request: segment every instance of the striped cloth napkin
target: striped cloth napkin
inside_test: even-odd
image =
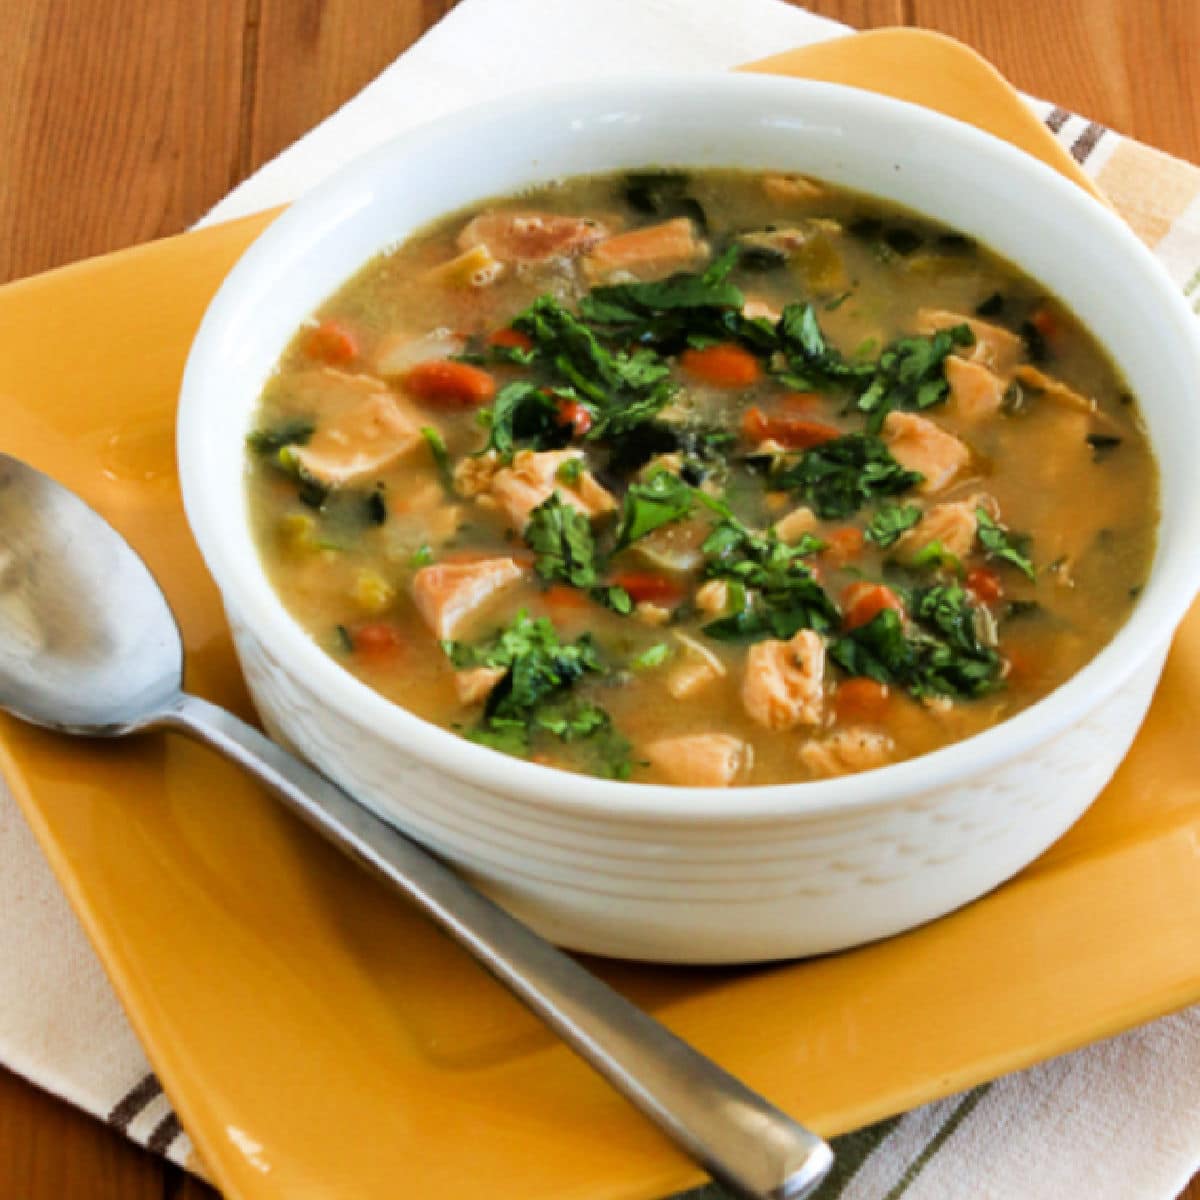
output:
[[[1046,1200],[1173,1200],[1200,1164],[1200,1012],[1197,1008],[836,1140],[837,1164],[820,1200]],[[451,110],[528,86],[636,71],[681,72],[726,67],[847,32],[843,27],[775,0],[466,0],[344,108],[244,183],[208,215],[209,224],[289,201],[350,159],[398,132]],[[0,790],[0,1062],[171,1159],[198,1170],[189,1143],[126,1022],[110,987],[10,797]],[[1200,171],[1042,101],[1030,101],[1041,118],[1091,175],[1200,310]],[[689,1192],[688,1200],[718,1200],[717,1188]]]

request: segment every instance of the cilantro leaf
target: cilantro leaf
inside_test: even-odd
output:
[[[857,387],[869,379],[875,369],[872,363],[849,363],[839,351],[829,345],[822,332],[814,305],[806,303],[793,303],[784,307],[776,327],[777,340],[788,364],[787,377],[800,387],[840,385]]]
[[[940,585],[913,592],[910,609],[915,624],[907,631],[898,613],[888,608],[880,612],[872,620],[840,636],[830,645],[830,657],[850,675],[865,676],[886,684],[902,687],[918,698],[935,695],[973,699],[993,689],[999,681],[1001,662],[995,651],[980,641],[978,611],[970,604],[967,592],[957,585]]]
[[[1032,562],[1026,553],[1029,538],[1013,534],[995,522],[983,507],[978,507],[975,513],[977,521],[977,537],[987,556],[1004,561],[1014,566],[1032,581],[1036,578]]]
[[[629,769],[629,744],[615,729],[608,714],[600,706],[570,693],[572,688],[585,677],[604,673],[595,644],[589,634],[563,644],[550,621],[544,617],[532,619],[522,610],[510,625],[486,642],[473,646],[448,640],[442,646],[457,669],[482,666],[505,669],[506,673],[490,694],[480,724],[468,731],[469,738],[510,754],[528,756],[536,738],[549,735],[565,743],[583,743],[588,767],[618,778],[628,777]]]
[[[775,475],[772,486],[798,492],[822,519],[837,519],[847,517],[872,500],[906,491],[924,478],[920,473],[906,470],[895,460],[882,440],[872,435],[850,434],[830,441],[806,451],[798,461]]]
[[[888,501],[878,507],[865,530],[865,538],[882,548],[891,547],[903,533],[914,526],[921,518],[923,512],[918,505],[900,504]]]
[[[542,450],[559,448],[570,440],[570,431],[560,420],[557,399],[529,380],[518,380],[505,385],[498,393],[490,409],[482,410],[481,416],[490,428],[486,449],[495,451],[505,460],[509,460],[518,447]]]
[[[692,509],[692,488],[678,476],[664,468],[656,469],[645,481],[632,483],[625,494],[616,540],[616,549],[622,549],[665,525],[686,517]]]
[[[256,430],[247,435],[247,445],[255,453],[264,455],[274,453],[289,445],[306,444],[315,432],[315,423],[307,419],[292,419],[271,428]]]
[[[714,639],[728,641],[754,641],[769,637],[787,639],[804,627],[823,632],[833,628],[841,617],[837,608],[803,560],[822,545],[812,537],[791,546],[784,542],[772,531],[762,535],[752,531],[735,518],[722,503],[709,500],[710,505],[721,511],[723,518],[701,547],[706,557],[705,574],[710,578],[724,578],[737,587],[735,611],[703,626],[703,632]]]
[[[868,415],[868,433],[878,433],[888,412],[896,410],[924,410],[944,400],[950,389],[944,373],[944,361],[956,347],[970,345],[974,342],[974,335],[966,323],[938,331],[933,336],[900,338],[884,350],[877,362],[870,382],[857,401],[857,408]]]
[[[545,581],[560,580],[578,588],[594,587],[599,581],[595,542],[588,517],[573,506],[564,502],[558,490],[531,512],[524,533],[525,540],[536,556],[535,569]]]

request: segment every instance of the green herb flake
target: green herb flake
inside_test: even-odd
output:
[[[894,544],[905,532],[917,524],[923,514],[923,510],[917,505],[886,502],[876,510],[864,532],[865,538],[881,548],[887,548]]]
[[[672,653],[671,648],[667,643],[660,642],[649,647],[630,661],[629,665],[632,670],[640,672],[654,669],[662,665],[670,658]]]
[[[846,518],[874,500],[906,491],[923,480],[921,473],[907,470],[895,460],[882,440],[872,435],[850,434],[805,451],[799,461],[775,474],[772,480],[772,487],[798,492],[823,520]]]
[[[434,553],[432,547],[427,543],[423,544],[409,556],[408,563],[411,568],[419,568],[431,564],[434,560]]]
[[[315,432],[315,424],[309,419],[294,419],[271,428],[256,430],[247,435],[247,445],[256,454],[264,455],[274,454],[287,446],[306,444]]]
[[[420,429],[421,435],[429,447],[432,457],[445,487],[452,490],[453,482],[453,469],[446,444],[439,430],[431,426],[427,426]]]
[[[1029,539],[1021,535],[1015,535],[995,522],[985,509],[978,507],[975,512],[977,523],[977,537],[988,558],[1006,562],[1020,570],[1031,581],[1036,579],[1034,567],[1027,553]]]
[[[556,490],[549,498],[531,512],[524,533],[525,541],[535,554],[535,570],[546,582],[561,581],[579,588],[589,588],[598,584],[597,549],[588,516],[564,501]]]
[[[617,533],[616,548],[622,549],[665,525],[685,518],[692,511],[693,489],[678,476],[665,468],[659,468],[651,473],[646,480],[631,484],[625,495]]]

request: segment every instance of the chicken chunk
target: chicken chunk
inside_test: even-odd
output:
[[[1046,374],[1030,364],[1023,364],[1015,369],[1014,376],[1019,382],[1041,393],[1047,398],[1068,408],[1085,413],[1093,413],[1097,411],[1096,402],[1071,388],[1060,380]]]
[[[797,543],[805,534],[815,533],[819,523],[815,513],[808,507],[802,506],[795,509],[774,523],[773,530],[781,540],[789,544]]]
[[[468,705],[483,703],[507,672],[503,667],[481,667],[456,671],[454,680],[456,693],[461,704]]]
[[[289,454],[304,473],[329,486],[338,486],[350,483],[384,469],[423,443],[419,420],[403,402],[378,381],[365,376],[350,376],[330,369],[322,372],[327,384],[321,405],[326,414],[307,443],[289,448]]]
[[[465,252],[477,245],[485,245],[493,256],[504,263],[541,263],[556,257],[573,256],[584,252],[611,233],[607,226],[595,219],[544,212],[522,211],[485,212],[472,219],[458,235],[457,244]]]
[[[1005,391],[1005,384],[993,371],[979,363],[951,355],[945,362],[945,375],[950,387],[947,411],[964,421],[972,423],[995,416],[1001,409]]]
[[[683,660],[669,672],[666,682],[667,690],[675,700],[688,700],[719,679],[726,676],[727,670],[721,659],[700,642],[684,634],[676,632],[674,636],[684,649]]]
[[[729,605],[730,591],[728,582],[721,579],[712,579],[703,584],[697,591],[695,595],[695,604],[697,609],[709,616],[715,617],[724,614],[727,610]]]
[[[831,777],[881,767],[890,761],[895,748],[893,740],[886,735],[866,729],[850,728],[838,731],[824,738],[806,741],[799,749],[800,760],[816,778]]]
[[[974,345],[957,350],[959,356],[987,367],[1001,377],[1007,377],[1020,359],[1025,346],[1019,336],[1000,326],[958,313],[944,310],[920,309],[917,315],[917,328],[920,333],[929,335],[943,329],[965,324],[970,328],[975,338]]]
[[[415,604],[422,617],[439,639],[452,638],[472,615],[484,607],[492,598],[513,585],[522,577],[522,568],[512,558],[500,557],[472,562],[436,564],[419,569],[412,580],[412,593]]]
[[[762,177],[763,191],[768,198],[779,203],[791,203],[822,198],[828,194],[826,188],[817,182],[799,174],[768,174]]]
[[[697,237],[692,222],[685,216],[659,224],[637,229],[605,239],[592,248],[583,259],[584,272],[592,283],[605,281],[619,274],[641,280],[660,278],[695,265],[705,260],[709,253],[707,243]]]
[[[919,472],[925,477],[916,489],[922,492],[931,493],[944,489],[969,462],[970,453],[966,445],[928,419],[910,413],[894,411],[886,416],[883,426],[883,437],[894,458],[907,470]]]
[[[615,510],[616,503],[612,495],[586,470],[582,470],[576,480],[569,484],[558,478],[559,469],[566,461],[582,457],[578,451],[564,450],[543,452],[523,451],[515,455],[511,467],[499,470],[492,479],[491,494],[506,514],[513,528],[519,532],[523,530],[532,511],[557,492],[565,502],[592,519]]]
[[[978,526],[977,509],[982,508],[995,518],[998,508],[993,498],[985,494],[977,494],[963,500],[935,505],[924,514],[914,527],[903,534],[896,544],[895,556],[902,561],[910,561],[929,545],[937,543],[946,554],[961,559],[969,554],[975,542]]]
[[[761,298],[748,296],[742,308],[742,315],[749,319],[764,319],[774,323],[780,319],[781,310],[766,300]]]
[[[732,785],[752,765],[752,746],[731,734],[707,733],[661,739],[644,746],[642,753],[670,782],[682,786],[723,787]]]
[[[790,641],[770,640],[754,643],[748,652],[742,689],[743,707],[751,718],[768,729],[779,731],[802,725],[817,725],[821,722],[824,704],[825,645],[819,635],[810,630],[801,630]]]

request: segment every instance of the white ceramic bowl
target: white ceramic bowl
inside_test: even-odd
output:
[[[732,962],[814,954],[885,936],[942,914],[992,889],[1038,855],[1076,820],[1110,777],[1145,714],[1172,633],[1200,583],[1200,356],[1195,319],[1162,269],[1118,218],[1048,167],[969,126],[876,95],[827,84],[725,73],[672,80],[640,79],[544,90],[443,119],[369,154],[293,206],[247,252],[215,298],[194,343],[183,383],[177,442],[188,518],[223,597],[249,687],[268,727],[376,811],[426,842],[544,934],[566,946],[605,954],[678,962]],[[1161,465],[1164,515],[1152,574],[1127,625],[1091,664],[1044,700],[994,729],[934,753],[860,776],[811,783],[725,790],[670,788],[584,778],[504,757],[416,718],[345,673],[290,617],[265,577],[248,530],[243,443],[262,384],[300,321],[367,259],[446,211],[541,180],[648,165],[798,170],[902,203],[976,237],[1049,286],[1110,349],[1140,400]]]

